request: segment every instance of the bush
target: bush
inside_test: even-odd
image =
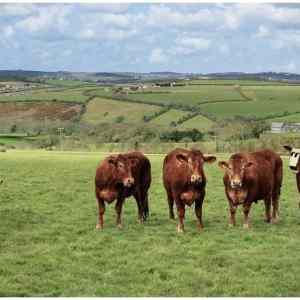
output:
[[[203,140],[203,133],[196,129],[191,129],[193,130],[184,130],[180,131],[178,130],[163,132],[160,135],[160,137],[161,141],[168,142],[172,141],[175,142],[179,142],[187,138],[188,138],[193,142],[199,141]]]
[[[125,117],[123,116],[119,116],[115,119],[115,123],[122,123],[125,119]]]

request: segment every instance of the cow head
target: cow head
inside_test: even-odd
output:
[[[129,159],[127,158],[123,155],[116,155],[118,156],[113,156],[109,157],[108,162],[115,170],[114,174],[116,182],[123,184],[124,187],[131,187],[134,183],[134,179],[132,175],[132,167],[136,164],[136,160],[134,159]]]
[[[284,148],[290,153],[290,157],[289,164],[290,169],[296,173],[299,173],[300,171],[300,159],[299,161],[300,155],[300,149],[294,148],[290,146],[286,145],[284,145]]]
[[[190,183],[197,185],[202,183],[202,182],[204,178],[204,174],[203,167],[204,163],[212,163],[217,160],[215,156],[205,156],[198,150],[192,150],[187,153],[185,152],[178,153],[176,156],[178,163],[182,165],[188,169],[188,175]]]
[[[221,169],[225,170],[225,171],[228,176],[231,189],[237,189],[235,190],[241,189],[243,188],[243,184],[246,170],[254,164],[250,161],[246,161],[242,159],[230,159],[229,162],[221,161],[218,164]]]

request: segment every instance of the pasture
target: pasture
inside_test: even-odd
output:
[[[166,197],[161,181],[162,155],[149,155],[152,165],[153,182],[150,191],[150,220],[142,226],[137,223],[136,203],[131,198],[126,201],[123,212],[124,230],[115,228],[114,205],[108,206],[105,215],[105,228],[103,232],[95,230],[96,216],[96,205],[93,182],[96,166],[105,154],[74,152],[19,151],[0,152],[0,178],[6,179],[1,186],[0,209],[0,296],[300,296],[300,260],[300,212],[298,208],[299,196],[297,192],[294,175],[288,170],[286,157],[284,161],[284,182],[281,195],[280,222],[275,225],[265,224],[263,220],[264,207],[261,202],[253,206],[251,213],[251,230],[244,230],[239,216],[236,228],[228,229],[227,224],[227,207],[222,180],[223,173],[218,168],[216,163],[205,167],[208,180],[207,193],[204,203],[204,230],[201,234],[197,232],[193,209],[187,209],[185,224],[186,234],[177,234],[175,228],[176,223],[169,220]],[[229,154],[217,155],[218,159],[227,159]]]
[[[115,123],[117,119],[121,117],[124,118],[124,122],[132,123],[136,122],[137,123],[142,122],[143,120],[144,113],[149,114],[159,111],[161,107],[145,104],[126,103],[122,103],[120,106],[120,102],[96,97],[88,103],[86,111],[82,116],[82,120],[94,124],[106,122],[111,123]]]

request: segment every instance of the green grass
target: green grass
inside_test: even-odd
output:
[[[292,114],[287,116],[274,118],[267,121],[278,122],[285,122],[300,123],[300,113],[295,113],[297,114]]]
[[[172,121],[176,122],[181,118],[189,114],[188,112],[180,111],[181,110],[170,109],[170,110],[155,118],[150,122],[158,125],[169,126]]]
[[[117,101],[104,99],[100,98],[96,98],[91,100],[87,106],[87,110],[82,117],[82,120],[94,124],[106,122],[110,123],[114,123],[118,117],[124,116],[124,122],[128,123],[137,122],[142,122],[144,114],[150,114],[160,110],[160,107],[151,105],[130,103],[123,102],[121,103]]]
[[[231,86],[187,86],[183,87],[165,88],[159,89],[156,91],[168,91],[168,93],[133,93],[128,95],[128,98],[135,100],[149,101],[154,103],[167,104],[175,104],[188,105],[192,106],[201,103],[205,102],[224,101],[242,101],[243,97]]]
[[[208,84],[217,85],[233,85],[237,84],[243,86],[249,86],[254,85],[252,86],[265,85],[272,86],[283,85],[287,85],[287,83],[276,81],[269,81],[244,79],[246,80],[235,80],[215,79],[200,79],[198,80],[193,80],[187,81],[185,82],[189,84],[210,85]]]
[[[231,117],[236,115],[249,116],[254,116],[264,118],[274,114],[280,114],[287,112],[291,114],[300,111],[300,86],[279,86],[275,87],[263,86],[258,86],[254,87],[246,87],[242,90],[256,100],[252,101],[234,103],[230,102],[206,104],[201,105],[201,109],[206,112],[213,114],[219,119]]]
[[[1,169],[0,176],[6,179],[1,186],[0,213],[0,296],[300,296],[299,280],[300,268],[300,228],[298,203],[299,197],[296,188],[294,175],[287,169],[287,160],[285,159],[284,181],[281,200],[280,224],[270,225],[263,222],[263,206],[261,202],[252,208],[252,228],[248,231],[242,229],[240,217],[235,229],[227,228],[227,207],[222,182],[222,173],[215,164],[205,168],[208,179],[207,194],[204,205],[204,231],[199,234],[196,229],[195,218],[192,209],[188,209],[185,222],[186,234],[178,235],[175,230],[175,222],[169,221],[165,192],[161,182],[161,169],[163,156],[151,155],[153,181],[150,192],[151,218],[144,226],[137,224],[136,206],[132,198],[126,201],[123,217],[125,228],[121,231],[116,228],[114,222],[114,205],[108,206],[105,216],[105,230],[101,232],[95,230],[96,208],[93,183],[96,166],[103,156],[95,153],[63,153],[36,151],[29,152],[10,152],[0,153]],[[226,158],[230,155],[223,155],[218,158]]]
[[[208,131],[214,124],[214,122],[203,116],[199,115],[198,115],[194,117],[181,124],[180,127],[181,128],[189,129],[190,128],[195,128],[201,131]]]
[[[90,87],[87,88],[67,89],[56,90],[48,89],[32,90],[24,92],[24,94],[20,93],[15,93],[10,95],[6,94],[0,94],[0,102],[15,102],[38,101],[53,101],[70,102],[74,102],[83,103],[90,97],[83,92],[92,88]]]
[[[95,86],[95,84],[93,83],[86,82],[78,80],[65,80],[53,79],[49,79],[45,81],[46,84],[58,86],[69,87],[74,87],[82,85],[88,85]]]

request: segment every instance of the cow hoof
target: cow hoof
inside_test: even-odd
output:
[[[121,224],[117,224],[117,228],[121,230],[122,228],[123,230],[123,225]]]
[[[197,226],[198,232],[202,232],[204,228],[203,226]]]
[[[230,228],[234,228],[235,224],[229,223],[228,226]]]
[[[270,219],[265,219],[263,220],[267,223],[271,223],[273,221]]]
[[[99,224],[97,224],[96,227],[97,230],[103,230],[103,226],[102,226]]]
[[[279,221],[279,219],[277,218],[273,218],[271,221],[272,224],[277,224]]]
[[[249,224],[245,223],[247,224],[243,224],[243,228],[249,230],[247,229],[251,229],[250,228]]]
[[[184,229],[182,227],[177,225],[177,233],[184,233]]]

